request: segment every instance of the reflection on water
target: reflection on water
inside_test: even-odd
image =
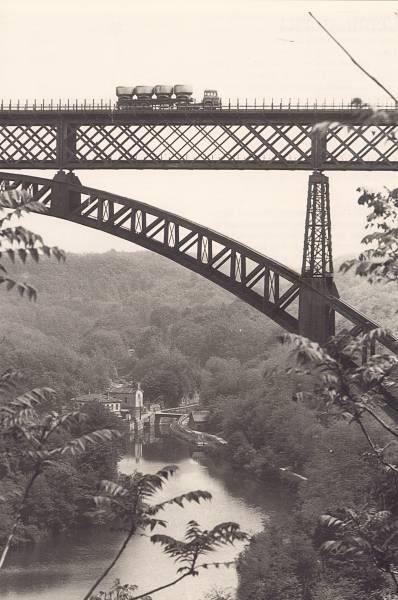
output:
[[[209,490],[214,498],[210,503],[190,504],[183,509],[175,505],[168,507],[162,516],[168,523],[167,533],[176,537],[182,537],[188,520],[195,519],[202,527],[209,528],[221,521],[237,521],[247,532],[254,533],[260,529],[265,515],[282,513],[283,503],[278,490],[249,480],[243,482],[241,473],[237,473],[223,465],[217,465],[202,455],[193,455],[185,445],[170,438],[145,443],[149,440],[131,440],[127,453],[120,463],[120,470],[128,474],[138,470],[145,472],[154,472],[167,464],[175,464],[180,468],[157,498],[158,502],[193,489]],[[121,542],[122,533],[96,529],[88,531],[78,531],[67,537],[63,536],[45,543],[13,553],[6,569],[1,576],[1,598],[8,600],[79,600],[89,588],[91,583],[102,571],[114,555]],[[144,591],[174,578],[176,569],[173,561],[164,556],[158,546],[154,546],[146,536],[133,539],[102,588],[106,590],[115,578],[139,585],[140,590]],[[214,587],[235,587],[237,574],[231,569],[211,569],[200,577],[184,581],[176,588],[169,588],[154,597],[162,600],[199,600]],[[223,548],[215,554],[213,560],[224,561],[233,559],[242,546],[235,548]]]

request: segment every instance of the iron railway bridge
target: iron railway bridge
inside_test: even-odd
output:
[[[398,167],[398,143],[394,135],[396,111],[389,108],[376,116],[368,108],[278,105],[266,106],[227,105],[220,109],[164,109],[140,108],[120,110],[109,103],[80,104],[0,104],[0,168],[15,171],[0,173],[0,189],[28,190],[34,199],[47,207],[47,214],[106,232],[160,254],[216,283],[270,318],[287,331],[301,334],[321,343],[335,333],[335,316],[354,337],[379,326],[339,298],[333,279],[329,183],[324,171],[395,171]],[[158,169],[307,170],[309,175],[302,269],[300,273],[236,241],[180,216],[135,200],[84,186],[73,171],[87,169]],[[52,179],[27,175],[20,172],[34,169],[58,171]],[[398,351],[398,339],[387,335],[382,342],[391,351]],[[319,123],[334,123],[324,129]]]

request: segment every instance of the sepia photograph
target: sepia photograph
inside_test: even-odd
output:
[[[0,103],[0,600],[398,600],[398,176],[398,80],[398,0],[2,0],[0,4],[2,73]]]

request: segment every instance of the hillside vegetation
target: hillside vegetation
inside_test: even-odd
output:
[[[265,482],[278,475],[278,467],[287,467],[307,477],[309,483],[302,486],[286,482],[286,493],[294,495],[295,505],[289,522],[275,523],[258,536],[240,559],[238,600],[360,600],[382,598],[381,592],[388,585],[373,564],[366,563],[360,569],[347,565],[320,563],[316,548],[318,516],[326,511],[333,514],[343,505],[355,509],[367,502],[383,501],[383,509],[398,510],[388,495],[378,495],[388,484],[369,458],[366,441],[355,424],[326,415],[323,405],[310,392],[315,377],[305,379],[282,373],[289,362],[288,352],[276,341],[280,330],[273,322],[216,286],[160,257],[145,252],[129,253],[108,252],[100,255],[69,255],[64,265],[47,262],[19,269],[18,275],[39,289],[39,298],[36,304],[20,300],[12,293],[0,295],[1,365],[24,370],[28,385],[48,385],[56,389],[62,403],[67,405],[72,397],[81,392],[104,390],[115,374],[141,381],[146,398],[174,406],[183,395],[199,389],[203,401],[212,411],[212,431],[228,439],[229,445],[225,458],[238,468]],[[398,288],[369,284],[350,273],[336,278],[342,298],[384,326],[395,329]],[[381,445],[385,440],[380,432],[371,431]]]
[[[19,277],[36,286],[39,292],[38,303],[28,303],[14,294],[0,293],[0,327],[2,342],[0,346],[0,364],[4,367],[11,365],[22,368],[30,385],[48,385],[55,388],[63,402],[80,392],[102,390],[116,373],[141,379],[147,394],[153,399],[161,397],[167,403],[174,404],[181,395],[201,386],[205,397],[215,392],[211,387],[214,373],[223,372],[225,381],[216,385],[233,387],[241,376],[240,367],[247,366],[244,377],[255,380],[257,365],[275,359],[275,336],[280,330],[274,323],[217,286],[161,257],[146,252],[126,253],[108,252],[103,254],[83,255],[68,255],[67,262],[61,265],[49,260],[14,268]],[[343,298],[372,318],[393,329],[398,298],[398,291],[384,285],[372,286],[351,274],[337,277],[337,284]]]
[[[0,329],[2,337],[0,360],[4,367],[11,364],[23,369],[30,385],[48,385],[54,387],[64,401],[80,392],[102,390],[116,373],[141,379],[147,395],[156,398],[160,395],[166,403],[174,404],[182,394],[198,388],[201,370],[212,356],[227,361],[236,360],[244,362],[257,357],[265,357],[277,327],[231,296],[197,276],[163,259],[148,253],[108,253],[99,255],[69,255],[65,264],[59,265],[49,261],[17,269],[17,275],[38,288],[39,298],[37,304],[28,303],[14,294],[1,294]]]

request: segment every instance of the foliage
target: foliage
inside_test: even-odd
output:
[[[38,263],[40,255],[53,256],[58,260],[65,260],[65,254],[58,248],[45,245],[41,236],[21,226],[12,225],[13,220],[20,218],[28,213],[35,212],[45,213],[47,209],[41,203],[33,201],[27,192],[12,190],[3,190],[0,194],[0,214],[4,215],[0,219],[0,259],[7,257],[14,263],[17,259],[25,263],[29,258]],[[0,283],[5,283],[7,291],[15,288],[22,297],[26,293],[29,299],[35,300],[37,295],[36,288],[26,283],[18,282],[10,276],[4,264],[0,261]]]
[[[120,433],[107,428],[79,430],[88,417],[78,411],[59,410],[54,391],[49,387],[36,387],[30,391],[21,392],[23,388],[21,374],[16,368],[5,371],[0,377],[0,487],[3,509],[0,524],[0,539],[2,546],[0,569],[4,564],[9,550],[16,542],[38,537],[41,531],[60,531],[66,523],[73,523],[77,520],[76,496],[80,497],[87,491],[89,486],[81,484],[72,463],[90,447],[110,441]],[[25,264],[29,258],[38,263],[41,256],[54,257],[59,261],[65,259],[65,254],[59,248],[46,246],[41,236],[13,222],[31,212],[47,213],[46,207],[32,199],[26,191],[3,189],[0,193],[0,283],[5,283],[7,290],[16,289],[21,297],[25,295],[31,300],[36,300],[37,291],[30,283],[20,282],[9,275],[4,263],[4,258]],[[16,340],[26,346],[26,336],[20,336],[10,328]],[[22,367],[12,360],[10,354],[6,352],[6,362]],[[31,351],[33,357],[37,351]]]
[[[367,228],[374,230],[364,237],[362,241],[368,248],[355,260],[349,260],[342,264],[341,268],[344,272],[354,266],[356,274],[366,278],[371,282],[377,281],[388,282],[396,282],[398,278],[398,230],[397,226],[398,216],[398,189],[391,189],[386,188],[381,192],[372,192],[362,188],[358,188],[359,195],[358,204],[367,206],[370,210],[367,216]]]
[[[234,595],[230,592],[227,590],[219,589],[215,589],[213,590],[207,594],[203,600],[234,600]]]
[[[205,402],[211,402],[219,395],[243,397],[248,387],[259,388],[265,373],[278,363],[280,351],[275,338],[276,326],[253,309],[229,297],[215,286],[150,253],[135,252],[80,256],[70,255],[61,270],[51,260],[14,267],[16,277],[41,290],[40,303],[22,303],[9,294],[1,296],[0,326],[2,333],[0,348],[0,365],[14,365],[23,371],[27,388],[49,386],[56,390],[61,404],[68,404],[69,398],[84,393],[107,390],[110,379],[118,375],[137,380],[145,377],[144,398],[162,397],[167,401],[200,388]],[[398,292],[387,297],[385,286],[374,286],[371,292],[366,281],[355,282],[353,275],[341,277],[337,283],[345,298],[371,317],[393,329],[396,323],[394,304],[398,302]],[[233,368],[234,360],[238,370],[231,379],[230,389],[226,387],[228,372],[212,366],[212,359],[225,361]],[[163,306],[170,321],[168,327],[158,328],[159,312]],[[162,394],[159,386],[164,383],[167,387],[167,393]],[[178,312],[176,317],[167,309],[170,305]]]
[[[324,433],[320,430],[314,444],[314,452],[308,456],[304,471],[309,478],[309,483],[298,488],[295,502],[290,511],[291,519],[272,517],[272,524],[266,523],[264,532],[256,535],[241,557],[238,568],[239,580],[238,599],[243,600],[289,599],[293,597],[298,600],[336,600],[370,600],[372,593],[385,587],[385,583],[372,564],[365,570],[339,563],[338,565],[321,562],[314,546],[313,532],[317,524],[317,516],[328,507],[335,507],[341,501],[361,503],[376,499],[369,491],[376,485],[374,464],[369,466],[363,456],[366,446],[361,439],[361,434],[344,423],[337,422],[326,428]],[[285,503],[289,489],[281,492],[281,498]]]
[[[258,535],[245,552],[239,564],[239,599],[289,598],[325,600],[329,598],[354,599],[380,598],[381,590],[388,591],[388,586],[381,571],[371,561],[365,572],[358,563],[342,564],[327,560],[324,553],[321,564],[312,543],[319,545],[327,540],[317,526],[318,514],[327,513],[333,515],[339,506],[351,506],[360,513],[373,507],[396,514],[398,508],[394,491],[396,450],[391,445],[391,436],[395,436],[395,427],[380,409],[379,394],[389,382],[390,373],[397,361],[389,354],[374,355],[366,365],[356,366],[352,360],[362,356],[364,346],[375,344],[385,335],[385,331],[376,331],[351,341],[346,335],[332,340],[325,348],[297,336],[284,335],[282,348],[293,348],[292,356],[296,366],[278,359],[279,367],[276,371],[264,370],[266,381],[240,389],[237,395],[218,396],[212,404],[212,427],[229,441],[227,457],[238,467],[246,469],[265,481],[276,474],[279,467],[288,466],[307,477],[308,483],[297,486],[293,508],[292,523],[273,527],[266,526],[266,533]],[[297,559],[306,555],[302,548],[307,548],[309,574],[307,580],[302,580],[302,567],[295,567]]]
[[[381,471],[390,477],[391,483],[396,487],[398,470],[396,456],[387,450],[391,445],[391,438],[398,438],[398,431],[385,413],[379,399],[385,385],[389,383],[388,377],[397,361],[396,355],[384,354],[373,354],[364,365],[356,366],[355,361],[363,355],[363,348],[384,337],[385,331],[375,330],[356,339],[348,340],[346,335],[331,339],[325,348],[296,336],[284,336],[283,340],[294,344],[299,366],[311,366],[317,370],[319,381],[317,392],[325,409],[337,419],[344,419],[358,425],[370,449],[370,454]],[[380,499],[376,496],[367,500],[363,506],[337,508],[330,514],[324,514],[320,519],[320,527],[328,531],[322,533],[326,538],[320,544],[320,551],[327,557],[351,563],[358,568],[366,566],[368,570],[374,568],[380,572],[389,573],[395,592],[398,592],[396,544],[395,539],[398,533],[396,522],[396,500],[393,501],[393,510],[389,510],[384,506],[380,507]],[[383,433],[382,440],[375,438],[369,421],[381,427]]]
[[[112,587],[108,592],[102,591],[95,594],[91,597],[91,600],[131,600],[134,594],[138,589],[137,585],[129,584],[122,584],[119,579],[116,579]],[[142,600],[153,600],[148,596],[144,596]]]
[[[346,562],[361,563],[366,566],[374,564],[377,568],[389,574],[392,578],[397,590],[398,554],[397,538],[398,534],[398,524],[397,517],[387,510],[368,509],[361,512],[345,508],[337,512],[340,518],[325,514],[320,517],[320,528],[327,539],[320,544],[320,552],[329,557]]]
[[[17,277],[41,288],[41,303],[22,306],[11,297],[3,296],[0,320],[5,339],[0,346],[0,362],[25,368],[27,384],[37,388],[48,384],[59,392],[57,411],[68,410],[68,398],[84,391],[105,389],[115,370],[136,379],[147,377],[144,387],[146,398],[156,398],[166,389],[163,400],[175,403],[180,395],[201,387],[202,396],[213,410],[213,429],[229,440],[229,455],[236,466],[266,480],[280,467],[289,467],[309,477],[310,485],[300,485],[295,496],[296,525],[292,545],[293,558],[302,534],[307,541],[320,513],[333,515],[339,506],[348,506],[360,511],[364,504],[396,512],[395,506],[393,461],[388,456],[389,432],[382,433],[372,422],[373,417],[364,407],[374,410],[377,403],[374,394],[391,365],[387,356],[382,365],[374,364],[372,371],[359,371],[352,378],[346,362],[316,367],[316,375],[301,377],[300,372],[308,371],[315,361],[307,362],[289,373],[283,370],[284,358],[274,339],[276,327],[257,313],[210,284],[158,257],[148,254],[107,253],[99,256],[70,256],[61,274],[50,262],[13,267]],[[110,480],[117,456],[101,444],[86,449],[84,453],[57,461],[57,467],[48,467],[32,487],[28,512],[38,517],[17,535],[27,538],[28,527],[42,529],[46,511],[55,530],[76,522],[76,500],[91,493],[97,476]],[[349,571],[325,556],[322,576],[311,588],[312,600],[369,598],[366,588],[377,589],[373,571],[363,578],[352,566]],[[337,283],[346,298],[368,314],[392,327],[395,323],[395,303],[382,286],[375,285],[370,294],[367,281],[353,282],[353,274],[348,274]],[[335,382],[329,391],[321,393],[321,385],[311,394],[314,380],[318,375],[336,377],[340,368],[350,386],[369,377],[367,394],[343,394]],[[3,531],[9,527],[20,497],[14,493],[26,483],[21,460],[15,485],[4,476],[1,483],[9,501],[2,515]],[[266,545],[266,537],[257,536],[240,567],[240,577],[243,582],[252,550]],[[357,411],[378,454],[388,465],[382,465],[352,415]],[[79,423],[80,434],[89,433],[88,421]],[[98,424],[92,407],[93,428],[112,427]],[[327,351],[331,361],[340,362],[330,347]],[[84,486],[79,476],[82,470],[90,485]],[[286,540],[285,526],[275,537]],[[39,511],[39,499],[44,496],[43,513]],[[266,563],[262,563],[259,575],[264,575]],[[61,444],[70,433],[63,431]],[[378,493],[384,506],[377,506]],[[281,374],[272,372],[277,365]]]
[[[238,565],[239,581],[238,597],[243,600],[286,600],[305,597],[305,592],[317,578],[319,574],[319,570],[316,565],[316,556],[308,536],[300,536],[289,527],[289,523],[285,522],[281,528],[275,524],[256,537],[249,550],[244,552],[241,556]]]
[[[126,536],[120,548],[108,566],[86,594],[83,600],[94,600],[92,595],[102,581],[107,576],[126,548],[131,538],[138,532],[147,529],[153,531],[157,526],[166,527],[167,522],[158,515],[168,506],[174,504],[183,508],[185,503],[206,501],[211,500],[211,493],[201,490],[191,491],[158,503],[151,502],[158,491],[162,490],[166,482],[177,470],[177,466],[169,465],[154,474],[144,474],[136,473],[130,476],[122,475],[117,483],[110,481],[103,481],[101,485],[101,493],[93,498],[96,506],[91,515],[102,522],[109,520],[116,522],[126,530]],[[236,522],[220,523],[210,530],[201,530],[196,521],[189,521],[185,537],[182,541],[167,535],[153,534],[150,539],[163,547],[165,553],[181,564],[174,580],[141,594],[131,596],[131,600],[137,600],[174,585],[189,576],[197,575],[199,569],[205,569],[213,565],[219,567],[219,563],[198,563],[198,559],[221,546],[248,539],[247,534],[241,531]]]
[[[84,413],[87,418],[81,424],[79,430],[81,434],[86,434],[93,430],[100,430],[102,429],[117,430],[121,435],[113,439],[111,443],[106,442],[88,446],[83,454],[76,457],[75,464],[80,473],[84,473],[84,477],[93,479],[93,485],[97,486],[98,482],[105,478],[110,479],[114,477],[117,471],[117,465],[123,454],[125,449],[126,439],[125,434],[129,431],[128,424],[119,418],[97,402],[87,402],[84,406]]]
[[[322,429],[314,417],[313,412],[310,408],[292,400],[296,388],[292,380],[281,381],[277,378],[270,378],[254,388],[249,385],[240,398],[232,397],[218,397],[212,406],[213,417],[211,424],[216,432],[227,439],[229,443],[226,454],[235,465],[264,480],[269,477],[277,477],[279,467],[290,467],[293,471],[301,473],[308,458],[313,452]]]
[[[177,406],[181,398],[195,389],[197,378],[195,370],[190,365],[188,359],[177,350],[172,350],[165,348],[155,351],[141,359],[135,367],[134,371],[136,378],[140,380],[145,391],[145,396],[147,401],[158,403],[162,403],[166,406]]]
[[[221,546],[227,544],[232,544],[236,541],[245,541],[249,538],[246,533],[240,531],[239,525],[232,522],[220,523],[210,530],[202,530],[196,521],[192,520],[187,525],[184,541],[177,540],[167,535],[156,534],[151,537],[152,543],[158,543],[162,546],[165,553],[176,561],[183,565],[178,569],[177,573],[185,573],[193,575],[198,575],[198,568],[208,568],[208,563],[197,564],[198,559]],[[213,564],[217,566],[218,562]]]
[[[380,402],[377,394],[383,394],[383,386],[389,383],[388,377],[398,360],[396,356],[388,353],[373,354],[366,363],[358,366],[354,361],[362,358],[363,349],[383,338],[386,333],[382,330],[373,330],[356,338],[347,340],[347,335],[343,333],[329,340],[325,348],[321,347],[316,343],[301,337],[288,334],[282,337],[282,341],[293,344],[299,366],[310,367],[316,369],[319,381],[316,392],[326,410],[337,416],[357,423],[365,436],[373,453],[383,466],[398,473],[398,467],[385,461],[383,457],[384,448],[379,448],[371,438],[364,419],[365,415],[369,416],[393,437],[398,438],[398,432],[392,424],[388,422],[380,408]]]
[[[236,356],[243,366],[244,377],[246,362],[268,356],[276,327],[251,308],[233,299],[215,286],[159,257],[144,252],[124,253],[109,252],[102,255],[70,255],[62,270],[56,268],[52,261],[14,266],[16,276],[41,290],[40,303],[29,305],[19,302],[7,295],[1,297],[0,326],[5,339],[0,346],[0,364],[13,364],[24,372],[27,387],[49,386],[57,390],[57,395],[63,404],[82,393],[106,390],[110,380],[117,375],[141,381],[147,400],[160,399],[169,404],[178,402],[181,395],[191,394],[200,388],[203,368],[211,357],[229,360]],[[207,369],[203,369],[203,380],[207,377]]]
[[[380,398],[387,387],[391,385],[390,376],[396,363],[396,357],[388,353],[374,354],[365,364],[361,364],[364,348],[373,347],[389,333],[380,329],[352,340],[346,334],[331,340],[325,349],[298,336],[284,336],[283,341],[293,344],[298,366],[294,373],[313,373],[317,379],[313,395],[306,395],[317,399],[311,402],[323,424],[327,425],[328,433],[320,435],[326,443],[324,450],[317,450],[307,462],[306,472],[310,477],[311,487],[300,488],[297,516],[297,525],[307,528],[319,508],[329,506],[332,510],[321,517],[315,539],[326,562],[317,582],[313,582],[309,598],[387,598],[391,593],[382,573],[390,575],[393,590],[398,591],[396,558],[397,514],[396,487],[397,467],[396,442],[391,442],[398,434],[394,423],[385,414]],[[355,264],[357,273],[371,281],[397,281],[397,190],[390,190],[374,194],[362,189],[359,204],[365,204],[373,210],[368,217],[368,226],[377,229],[362,241],[371,247],[361,255],[359,261],[345,261],[341,270],[345,273]],[[258,573],[250,576],[250,569],[256,559],[256,546],[252,546],[246,551],[250,562],[243,561],[239,598],[249,598],[284,597],[283,585],[289,585],[289,564],[282,555],[273,561],[271,573],[264,576],[264,563],[258,564]],[[347,444],[335,444],[333,430],[340,435],[348,424],[357,424],[370,451],[365,449],[362,442],[358,448],[358,462],[353,461],[353,453],[348,451]],[[298,582],[292,579],[292,588],[286,595],[295,593],[295,597],[307,597],[303,590],[298,592]],[[257,550],[265,551],[265,558],[271,560],[270,548],[265,549],[266,541],[260,538],[261,543]],[[334,571],[343,577],[344,586],[336,585]],[[249,588],[253,580],[261,587],[250,595]],[[270,590],[273,576],[283,588]],[[348,474],[348,481],[340,481],[343,472]],[[279,545],[284,534],[275,534]],[[341,454],[338,465],[333,466],[333,462]],[[300,393],[297,397],[302,403],[305,397]],[[392,314],[391,321],[395,327],[395,318]],[[278,578],[278,567],[282,570]]]
[[[3,546],[0,561],[1,568],[16,537],[18,529],[25,519],[30,517],[30,506],[32,490],[37,484],[40,477],[46,472],[55,470],[58,475],[64,467],[65,459],[77,457],[85,452],[88,446],[110,441],[120,434],[119,432],[104,428],[79,435],[78,431],[79,425],[87,419],[86,415],[78,411],[60,413],[49,408],[54,401],[54,391],[48,388],[36,389],[18,395],[17,389],[18,373],[10,370],[0,375],[0,393],[1,397],[0,414],[0,457],[1,479],[14,479],[19,470],[21,475],[19,485],[8,489],[8,496],[16,498],[15,505],[10,517],[10,528]],[[1,500],[5,502],[11,498],[6,496]]]

